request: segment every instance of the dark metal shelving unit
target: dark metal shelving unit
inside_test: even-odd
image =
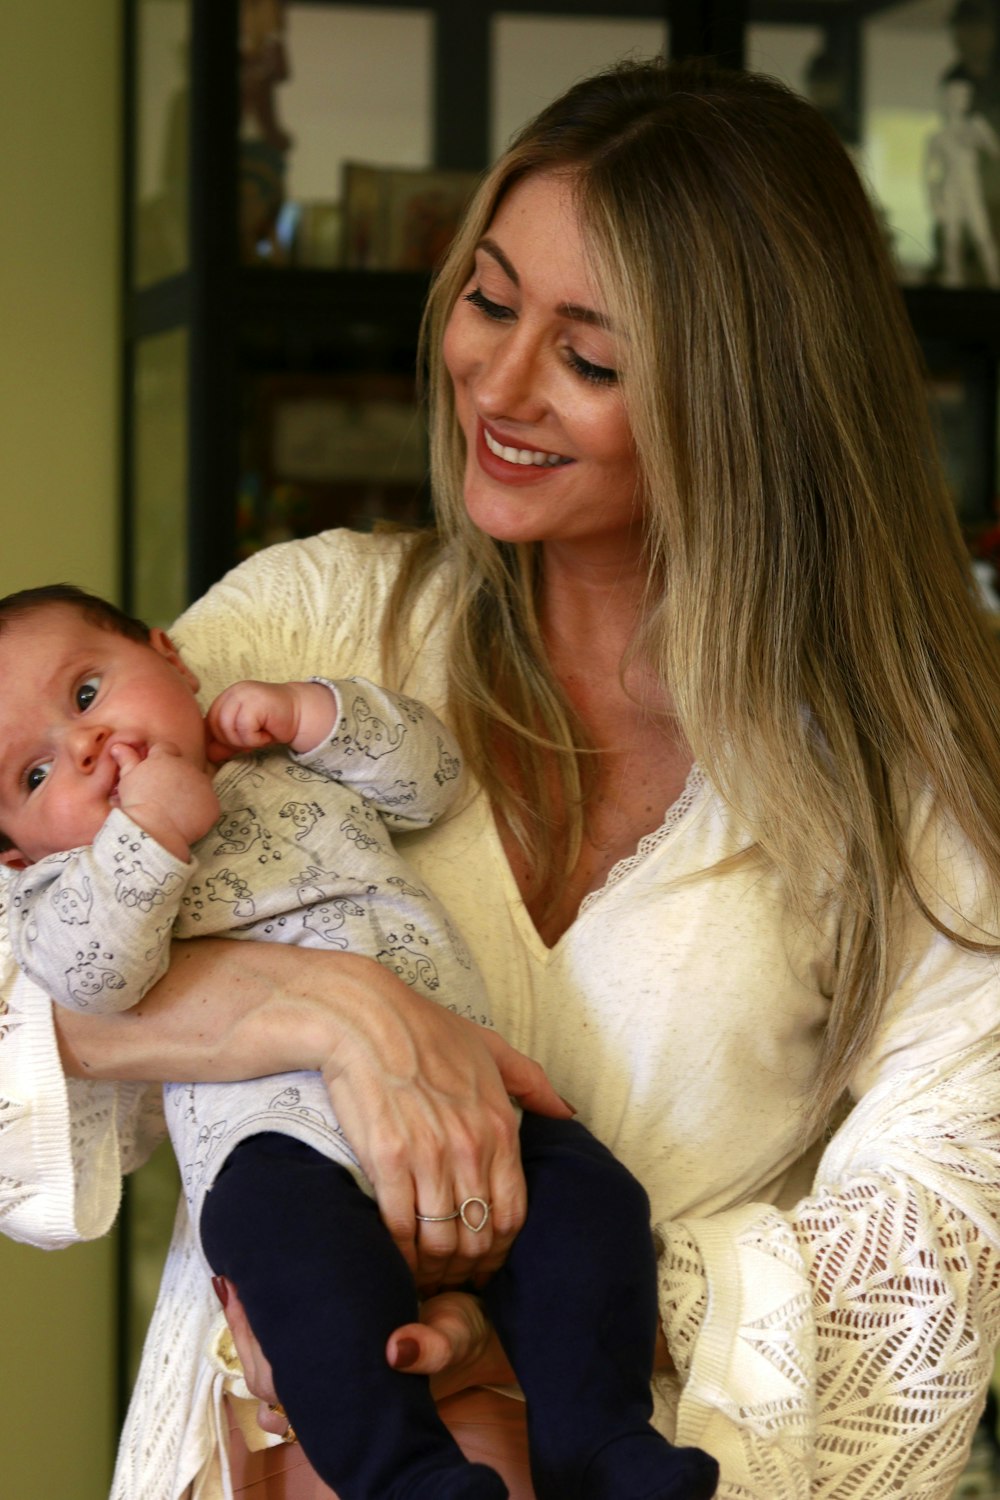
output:
[[[235,497],[239,482],[240,380],[248,373],[264,371],[342,372],[371,367],[372,358],[384,359],[389,370],[411,368],[428,279],[424,274],[240,266],[237,253],[238,97],[237,56],[239,0],[188,0],[190,23],[189,265],[185,271],[133,291],[131,186],[135,176],[136,46],[140,0],[125,0],[125,248],[123,426],[123,596],[131,603],[135,467],[133,409],[137,351],[145,339],[176,329],[187,331],[187,597],[196,597],[234,560]],[[741,65],[750,10],[748,0],[641,0],[502,0],[391,0],[391,7],[433,13],[433,161],[437,167],[479,170],[486,165],[489,111],[491,17],[497,12],[559,16],[667,19],[673,56],[711,53],[730,65]],[[991,486],[995,480],[996,365],[1000,352],[1000,293],[916,287],[903,292],[912,320],[932,364],[950,350],[959,364],[976,367],[983,414],[980,428]],[[817,25],[857,82],[861,23],[897,0],[756,0],[752,21]],[[332,0],[297,0],[308,5],[329,6]],[[377,9],[390,0],[368,0]]]

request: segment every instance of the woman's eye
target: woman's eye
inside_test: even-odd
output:
[[[47,777],[51,769],[51,761],[32,766],[25,776],[25,784],[29,792],[36,790]]]
[[[84,711],[90,707],[96,697],[100,683],[100,678],[95,676],[82,683],[76,690],[76,703],[79,710]]]
[[[616,370],[596,364],[570,350],[568,354],[568,362],[573,370],[583,378],[596,385],[607,385],[616,384],[618,380],[618,374]]]
[[[505,321],[513,316],[511,309],[506,307],[487,298],[479,287],[477,287],[465,295],[464,300],[476,308],[487,317],[497,321]]]

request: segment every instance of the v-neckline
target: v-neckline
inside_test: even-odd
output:
[[[634,851],[616,862],[610,869],[601,885],[584,896],[573,920],[551,946],[546,944],[530,915],[507,856],[493,810],[484,797],[485,811],[492,857],[497,862],[508,908],[527,946],[543,965],[552,962],[580,923],[605,895],[644,863],[650,854],[669,838],[706,794],[709,783],[696,761],[691,765],[681,792],[667,809],[659,826],[640,838]]]

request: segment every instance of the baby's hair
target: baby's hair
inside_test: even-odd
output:
[[[129,615],[108,601],[71,584],[57,583],[21,590],[0,598],[0,632],[7,622],[22,618],[39,610],[62,604],[78,610],[89,623],[143,644],[149,644],[150,628],[142,621]]]
[[[150,630],[144,622],[129,615],[106,600],[71,584],[58,583],[21,590],[0,598],[0,634],[8,623],[57,605],[66,605],[76,610],[90,623],[142,644],[149,644]],[[13,848],[12,841],[0,829],[0,853]]]

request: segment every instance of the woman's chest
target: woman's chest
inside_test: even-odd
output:
[[[409,842],[408,856],[451,910],[484,974],[497,1026],[517,1046],[539,1060],[582,1118],[644,1181],[660,1214],[710,1210],[752,1195],[799,1155],[806,1145],[802,1114],[827,1008],[821,988],[828,947],[790,921],[775,881],[751,861],[723,876],[704,872],[739,846],[721,817],[680,804],[675,820],[646,840],[583,909],[553,949],[544,946],[523,904],[492,824],[479,802],[434,832]]]
[[[571,869],[558,869],[540,886],[532,857],[526,854],[507,825],[498,816],[497,829],[503,851],[526,911],[546,947],[553,948],[572,925],[585,898],[603,888],[615,867],[634,853],[643,838],[653,834],[662,824],[665,810],[678,804],[691,769],[691,754],[685,743],[676,743],[658,728],[647,744],[641,737],[624,752],[602,754],[594,768],[593,784],[588,787],[586,815]],[[571,843],[567,834],[562,842]]]

